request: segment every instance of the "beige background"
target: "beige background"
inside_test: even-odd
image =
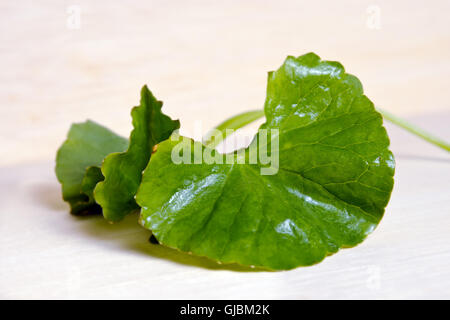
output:
[[[241,111],[263,107],[267,71],[277,68],[287,55],[300,55],[312,50],[325,59],[339,61],[363,82],[366,94],[379,106],[413,121],[449,140],[450,108],[448,90],[450,75],[450,1],[216,1],[2,1],[0,8],[0,298],[388,298],[450,298],[450,264],[449,155],[393,127],[388,127],[397,161],[396,185],[386,216],[377,231],[361,246],[340,252],[317,266],[279,273],[241,272],[218,266],[208,260],[198,259],[146,243],[149,233],[136,225],[136,217],[131,217],[122,224],[110,226],[99,218],[76,219],[68,214],[68,207],[61,201],[59,187],[52,171],[54,155],[72,122],[94,119],[126,136],[131,128],[129,113],[132,106],[138,103],[140,87],[146,83],[164,104],[165,112],[181,120],[183,129],[191,133],[195,122],[200,120],[205,130],[227,117]],[[73,8],[81,10],[79,28],[73,28]]]

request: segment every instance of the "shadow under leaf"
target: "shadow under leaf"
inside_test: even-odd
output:
[[[138,213],[128,215],[123,221],[113,224],[108,223],[101,214],[97,215],[78,216],[70,215],[68,205],[61,199],[61,190],[59,185],[55,183],[40,183],[38,184],[32,184],[30,192],[33,200],[53,211],[59,211],[58,213],[67,211],[67,218],[72,217],[74,223],[78,224],[78,230],[88,236],[96,239],[101,246],[106,247],[111,247],[115,250],[131,250],[145,255],[168,260],[175,263],[203,268],[211,270],[225,270],[243,272],[250,272],[271,271],[261,268],[252,268],[235,264],[220,264],[208,258],[192,255],[158,244],[153,244],[148,241],[152,232],[143,228],[138,224]],[[103,245],[107,242],[108,246]]]
[[[53,211],[58,211],[67,210],[69,214],[69,208],[67,204],[62,200],[61,193],[61,187],[54,183],[38,183],[30,186],[30,193],[33,200],[34,201],[44,205],[47,208]]]
[[[102,216],[89,216],[81,217],[73,216],[74,219],[80,222],[80,230],[89,236],[96,238],[102,242],[106,241],[114,245],[114,249],[119,248],[129,250],[153,257],[167,260],[179,264],[198,267],[211,270],[224,270],[242,272],[254,272],[271,271],[263,268],[252,268],[236,264],[220,264],[206,257],[201,257],[185,253],[178,250],[167,247],[163,245],[150,243],[149,239],[152,232],[143,228],[138,224],[138,213],[127,215],[123,221],[113,224],[108,223]]]

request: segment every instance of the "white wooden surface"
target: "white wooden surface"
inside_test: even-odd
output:
[[[130,129],[129,108],[137,103],[139,89],[145,82],[165,104],[164,108],[170,115],[180,118],[185,131],[192,130],[196,121],[201,121],[205,130],[225,117],[241,111],[262,106],[265,94],[266,72],[279,66],[286,55],[314,51],[324,58],[339,60],[364,83],[366,93],[377,105],[411,120],[450,140],[450,109],[448,98],[450,71],[450,23],[447,17],[450,7],[449,1],[342,1],[321,1],[316,4],[304,1],[130,1],[125,5],[109,1],[76,1],[81,11],[80,29],[67,28],[69,1],[11,1],[0,4],[0,220],[0,298],[7,298],[320,298],[450,298],[450,158],[448,154],[393,127],[388,127],[397,164],[396,180],[391,202],[378,229],[360,246],[342,251],[315,266],[286,272],[254,272],[235,266],[223,266],[148,243],[149,232],[140,227],[134,215],[117,225],[109,225],[99,217],[77,218],[70,216],[53,172],[55,151],[64,138],[71,122],[92,118],[127,136]],[[373,4],[380,9],[380,29],[374,28],[369,19]]]

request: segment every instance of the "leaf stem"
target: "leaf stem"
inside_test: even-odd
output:
[[[450,152],[450,144],[438,138],[418,127],[380,108],[376,108],[377,111],[382,114],[383,118],[402,128],[419,137],[449,152]]]
[[[210,148],[214,148],[228,136],[229,132],[227,132],[227,129],[231,129],[236,130],[241,128],[263,117],[265,112],[262,110],[253,110],[241,113],[240,113],[224,121],[214,128],[207,133],[203,139],[203,143]],[[217,130],[221,132],[221,135],[217,135]]]
[[[228,134],[227,129],[237,130],[255,121],[264,116],[264,110],[254,110],[252,111],[244,112],[236,115],[224,121],[217,126],[206,135],[203,140],[205,145],[214,149],[221,142],[226,139]],[[382,114],[383,118],[400,127],[438,147],[450,152],[450,144],[441,139],[436,137],[422,129],[380,108],[376,108],[377,111]],[[215,130],[221,131],[222,135],[214,135]]]

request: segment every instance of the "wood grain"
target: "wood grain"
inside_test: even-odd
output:
[[[206,259],[195,258],[148,242],[149,232],[138,226],[136,216],[130,216],[121,224],[111,225],[96,217],[81,219],[70,216],[53,172],[55,151],[64,139],[70,123],[92,118],[127,136],[130,129],[130,107],[137,104],[140,88],[145,82],[164,103],[165,112],[181,120],[184,131],[192,134],[196,121],[206,130],[226,117],[241,111],[262,107],[265,96],[266,72],[279,66],[287,54],[299,55],[312,50],[325,59],[341,61],[349,72],[357,75],[364,84],[366,93],[377,105],[407,118],[449,140],[450,109],[447,90],[450,74],[450,23],[447,16],[450,6],[449,1],[433,1],[432,5],[421,1],[307,1],[132,1],[122,2],[77,0],[81,12],[80,29],[67,28],[68,9],[73,3],[65,1],[12,1],[0,4],[0,82],[0,284],[0,298],[250,298],[279,298],[300,299],[325,298],[450,298],[450,158],[448,154],[392,126],[388,126],[397,163],[394,192],[385,217],[376,231],[360,246],[342,251],[316,266],[285,272],[253,272],[237,266],[220,266]],[[380,9],[380,29],[368,27],[369,9],[374,4]]]

